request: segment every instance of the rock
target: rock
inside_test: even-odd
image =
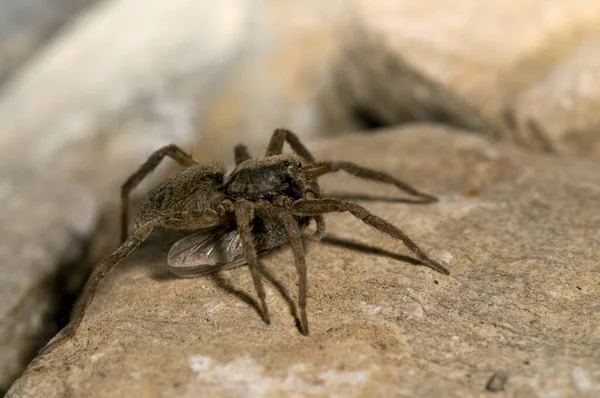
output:
[[[42,344],[56,332],[56,323],[52,316],[60,305],[61,295],[69,292],[68,280],[84,278],[87,270],[74,267],[72,263],[83,252],[83,242],[94,227],[94,208],[96,204],[89,192],[60,180],[17,174],[13,181],[0,177],[0,236],[2,240],[0,247],[0,268],[4,276],[0,280],[0,392],[5,391],[22,372]],[[72,276],[66,279],[64,285],[61,279],[63,272],[71,272]]]
[[[280,1],[256,2],[249,22],[250,26],[245,33],[244,49],[210,87],[210,98],[201,103],[198,110],[197,129],[203,133],[194,148],[204,157],[216,156],[232,160],[230,141],[224,141],[222,137],[232,137],[236,140],[245,142],[255,151],[266,149],[265,137],[275,128],[283,126],[301,133],[306,137],[327,134],[332,135],[354,130],[357,125],[354,117],[343,105],[335,77],[338,71],[336,67],[340,56],[342,27],[349,23],[351,3],[343,1],[314,1],[286,0]]]
[[[568,3],[540,0],[532,0],[516,3],[499,0],[485,3],[485,7],[469,0],[442,0],[424,3],[408,1],[365,1],[356,2],[355,16],[345,35],[345,56],[340,59],[339,86],[344,87],[345,106],[357,109],[374,125],[392,125],[412,120],[431,120],[442,121],[516,142],[529,148],[577,154],[591,154],[599,141],[597,114],[594,110],[598,102],[597,78],[598,70],[597,43],[600,36],[600,3],[583,0]],[[572,109],[565,109],[564,102],[571,100]],[[516,118],[517,130],[509,120]],[[585,86],[579,94],[574,92],[581,86]]]
[[[59,281],[64,273],[80,281],[86,270],[78,260],[106,202],[118,200],[120,184],[156,149],[173,141],[203,160],[232,159],[232,147],[240,141],[247,142],[256,153],[263,150],[274,127],[287,126],[302,135],[344,130],[348,125],[343,117],[335,117],[335,101],[325,95],[331,83],[329,63],[337,55],[336,21],[343,22],[344,2],[306,2],[294,1],[250,2],[242,0],[230,0],[214,3],[191,1],[172,2],[108,0],[90,7],[4,85],[0,94],[0,218],[0,237],[5,244],[0,251],[0,273],[11,276],[0,281],[0,392],[8,387],[50,333],[56,332],[55,314],[65,287]],[[135,192],[142,193],[151,183],[152,177]],[[163,167],[155,175],[163,175]]]
[[[328,241],[308,247],[310,337],[300,336],[287,301],[297,302],[297,280],[291,254],[285,250],[264,261],[277,284],[267,284],[272,323],[269,327],[261,321],[249,272],[245,267],[227,271],[214,278],[177,279],[166,271],[166,254],[173,235],[156,233],[103,282],[75,340],[34,361],[8,393],[7,397],[114,396],[146,396],[159,391],[166,396],[288,396],[296,393],[308,396],[481,396],[491,375],[500,370],[510,376],[503,390],[509,396],[594,396],[600,394],[600,363],[598,251],[593,234],[600,226],[597,204],[600,199],[600,166],[591,162],[534,154],[456,130],[428,125],[415,125],[370,136],[354,135],[309,143],[319,159],[346,159],[386,171],[440,198],[438,204],[420,205],[394,200],[403,197],[390,187],[364,182],[345,175],[326,176],[322,183],[326,194],[351,198],[400,227],[430,254],[451,269],[448,277],[413,263],[405,247],[347,215],[328,216]]]
[[[515,101],[514,105],[517,121],[521,126],[519,140],[529,146],[534,146],[540,135],[545,135],[544,141],[551,143],[555,151],[600,160],[600,116],[597,111],[600,107],[600,34],[583,43],[537,82],[520,94]],[[539,126],[537,137],[535,129],[527,128],[527,121],[536,121]]]
[[[0,60],[0,85],[9,78],[10,74],[15,71],[31,57],[66,23],[72,19],[83,7],[91,5],[94,1],[78,0],[54,0],[50,1],[28,0],[5,0],[0,3]]]
[[[108,1],[93,8],[5,86],[0,99],[0,154],[1,208],[0,236],[4,243],[0,255],[2,274],[11,276],[0,281],[0,391],[9,387],[56,326],[54,315],[58,310],[60,295],[63,291],[59,275],[65,272],[65,267],[81,254],[101,210],[108,198],[118,198],[120,184],[152,151],[169,142],[189,140],[192,132],[187,111],[177,105],[174,92],[185,85],[181,82],[171,84],[168,95],[161,89],[169,80],[195,69],[196,74],[218,69],[240,42],[241,29],[236,29],[235,24],[246,15],[244,9],[225,16],[236,4],[222,2],[212,8],[221,18],[209,17],[202,5],[196,2],[180,3],[175,7],[159,2],[134,2]],[[220,40],[199,38],[201,31],[219,36]],[[77,267],[71,271],[80,276],[88,271]]]
[[[486,385],[486,390],[493,392],[503,391],[506,384],[508,380],[508,376],[502,371],[497,371],[491,376]]]

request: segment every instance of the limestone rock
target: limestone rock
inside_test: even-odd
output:
[[[448,277],[411,263],[409,252],[401,245],[345,214],[328,217],[328,241],[311,245],[308,252],[310,337],[299,335],[288,301],[297,299],[297,280],[291,254],[286,250],[264,261],[278,284],[267,284],[272,323],[269,327],[260,320],[250,275],[246,267],[227,271],[214,278],[180,279],[168,275],[165,256],[174,236],[157,233],[110,275],[101,286],[75,340],[34,361],[9,392],[7,397],[116,396],[205,396],[367,396],[480,397],[492,376],[501,370],[508,378],[502,387],[508,396],[595,396],[600,394],[600,365],[598,245],[594,233],[600,226],[600,167],[592,162],[534,154],[456,130],[419,124],[370,136],[354,135],[338,139],[313,141],[308,145],[320,159],[346,159],[386,171],[441,198],[437,204],[421,205],[394,200],[403,197],[390,187],[364,182],[345,175],[326,176],[322,183],[326,194],[352,198],[400,227],[434,257],[451,269]]]
[[[22,371],[55,323],[50,317],[57,310],[59,295],[63,289],[58,278],[64,267],[77,256],[92,230],[101,207],[108,198],[118,198],[118,187],[146,156],[166,142],[189,140],[192,132],[185,112],[161,96],[159,86],[166,84],[166,79],[185,72],[185,67],[217,68],[218,60],[231,52],[231,43],[237,43],[239,33],[234,29],[229,36],[224,33],[236,22],[209,18],[213,25],[206,23],[203,30],[220,36],[221,41],[198,40],[198,17],[192,19],[191,14],[207,15],[192,4],[178,3],[178,7],[160,7],[157,2],[114,2],[104,2],[93,8],[5,86],[0,96],[0,180],[2,185],[0,235],[3,241],[0,260],[3,275],[10,275],[0,279],[0,390],[5,389]],[[220,2],[214,9],[216,13],[219,7],[234,7]],[[194,53],[188,43],[198,44]],[[74,273],[85,273],[85,269],[76,269]]]
[[[536,132],[527,127],[528,121],[537,121],[539,135],[545,135],[544,141],[552,143],[552,150],[600,160],[600,116],[597,111],[600,107],[600,34],[582,44],[537,82],[520,94],[515,101],[516,122],[521,126],[517,130],[523,132],[517,139],[529,146],[535,145]]]
[[[346,49],[340,67],[340,86],[344,87],[346,106],[356,108],[375,124],[396,124],[412,120],[437,120],[513,141],[530,148],[592,155],[599,140],[597,113],[598,39],[600,35],[600,2],[581,0],[567,3],[548,0],[527,0],[519,3],[494,0],[484,4],[467,0],[437,0],[432,2],[394,1],[389,0],[371,1],[365,0],[356,2],[355,17],[345,35]]]
[[[322,11],[315,14],[314,2],[287,1],[257,2],[241,0],[207,1],[107,0],[92,6],[7,81],[0,92],[0,181],[0,271],[4,276],[0,281],[0,391],[7,388],[56,324],[47,318],[56,312],[58,293],[64,288],[58,278],[83,249],[105,203],[119,198],[119,186],[156,148],[174,141],[204,161],[231,157],[232,147],[241,139],[262,151],[274,127],[286,126],[306,135],[320,132],[325,107],[319,103],[329,80],[327,58],[335,56],[335,25],[319,23],[323,20],[338,20],[345,2],[318,2]],[[86,270],[78,268],[70,271],[81,274]],[[144,192],[145,183],[136,192]]]

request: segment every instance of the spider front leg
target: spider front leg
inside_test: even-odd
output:
[[[93,298],[99,283],[126,257],[145,240],[155,228],[160,227],[183,230],[191,230],[210,229],[222,224],[225,218],[216,211],[211,209],[192,210],[175,212],[141,223],[123,243],[106,259],[94,267],[84,287],[69,324],[41,350],[42,355],[61,345],[75,336],[78,329]]]
[[[428,202],[434,202],[438,200],[436,197],[419,191],[406,183],[386,173],[361,166],[352,162],[342,161],[324,161],[320,162],[315,162],[309,171],[312,178],[317,178],[325,174],[335,172],[342,170],[352,175],[363,179],[370,180],[382,183],[394,185],[399,189],[412,195],[424,198]]]
[[[314,234],[310,237],[310,239],[317,242],[321,240],[325,234],[326,230],[326,225],[324,217],[321,215],[320,215],[312,217],[315,221],[316,225],[316,230]]]
[[[294,152],[310,164],[315,163],[314,155],[304,146],[297,135],[286,129],[276,129],[273,133],[266,152],[265,157],[267,157],[282,154],[284,142],[288,142]],[[320,196],[320,188],[316,178],[309,178],[309,185],[316,197]],[[323,223],[317,220],[319,227],[323,225]],[[317,240],[320,239],[321,233]],[[310,174],[310,169],[308,169],[308,170]]]
[[[149,222],[135,230],[129,238],[123,243],[107,258],[102,262],[95,266],[84,287],[68,325],[59,332],[40,352],[42,355],[51,351],[74,337],[94,296],[99,283],[103,279],[126,257],[145,240],[156,226],[158,222]]]
[[[194,158],[175,144],[170,144],[159,149],[152,154],[139,168],[134,174],[132,174],[122,186],[121,191],[121,243],[126,241],[128,233],[128,226],[129,196],[132,190],[136,188],[143,179],[157,167],[165,156],[169,157],[176,161],[181,167],[188,167],[199,163]]]
[[[295,153],[310,163],[314,163],[315,159],[309,150],[302,143],[297,135],[286,129],[276,129],[273,133],[266,152],[265,157],[282,154],[283,150],[283,145],[286,140]]]
[[[242,144],[240,144],[235,147],[234,152],[234,157],[236,166],[245,161],[251,159],[251,155],[249,153],[247,146]]]
[[[249,265],[255,288],[261,304],[262,313],[265,323],[270,324],[270,317],[268,308],[266,302],[266,296],[262,279],[260,273],[258,258],[253,236],[250,228],[250,224],[254,217],[254,207],[253,203],[243,199],[234,202],[237,228],[241,238],[246,258]]]
[[[294,257],[295,263],[299,277],[299,305],[301,316],[301,322],[302,334],[309,335],[309,329],[306,310],[307,286],[307,272],[304,249],[301,236],[301,232],[295,219],[287,209],[274,207],[256,208],[257,215],[262,218],[270,218],[278,221],[282,221],[284,225]]]
[[[322,198],[320,199],[301,199],[295,202],[292,207],[292,214],[299,216],[315,216],[335,212],[349,212],[354,216],[358,218],[366,224],[396,239],[401,240],[408,249],[416,255],[418,259],[431,268],[443,274],[449,275],[449,271],[443,266],[429,257],[403,232],[398,228],[381,218],[371,213],[366,209],[358,204],[338,199],[328,198]]]

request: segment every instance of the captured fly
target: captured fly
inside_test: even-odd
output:
[[[240,235],[236,230],[219,229],[210,231],[200,231],[185,237],[175,243],[171,248],[168,254],[167,262],[170,271],[181,277],[193,277],[206,275],[226,269],[234,268],[242,265],[246,263],[241,240]]]
[[[204,276],[224,270],[235,268],[247,264],[240,235],[234,225],[226,228],[221,228],[205,231],[199,231],[183,238],[174,243],[169,251],[167,261],[169,270],[180,277],[191,277]],[[256,217],[252,223],[252,231],[258,255],[263,255],[289,243],[284,228],[280,223],[268,223]],[[309,217],[297,218],[300,229],[304,229],[308,225]]]

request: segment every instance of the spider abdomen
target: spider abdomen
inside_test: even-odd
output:
[[[191,212],[198,213],[208,210],[214,210],[225,199],[225,195],[222,191],[225,173],[225,169],[218,165],[197,165],[185,169],[181,172],[172,176],[161,183],[149,192],[141,204],[137,216],[136,225],[140,224],[153,219],[159,215],[164,216],[172,213]]]

